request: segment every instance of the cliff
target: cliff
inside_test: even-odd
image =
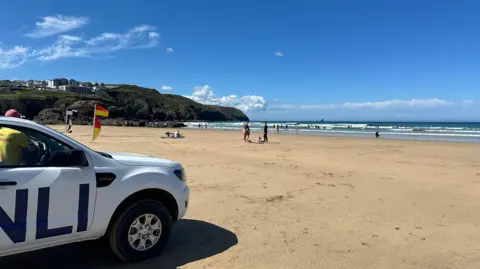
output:
[[[94,105],[97,104],[106,108],[110,111],[110,117],[105,121],[130,121],[137,122],[154,121],[158,122],[199,121],[245,121],[249,118],[242,112],[236,108],[207,105],[200,104],[186,97],[170,94],[162,94],[155,90],[132,85],[120,85],[116,87],[102,89],[91,95],[84,95],[66,92],[56,91],[24,90],[0,90],[0,112],[2,113],[11,108],[15,108],[29,119],[33,119],[40,122],[51,124],[62,123],[66,108],[71,108],[78,111],[74,124],[86,124],[92,121]]]

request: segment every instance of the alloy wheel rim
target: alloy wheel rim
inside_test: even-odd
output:
[[[134,220],[129,229],[128,235],[128,239],[130,246],[134,249],[138,251],[145,251],[155,246],[158,242],[161,236],[162,232],[162,225],[160,220],[157,216],[153,214],[148,213],[140,216]]]

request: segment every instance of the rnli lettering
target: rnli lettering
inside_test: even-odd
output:
[[[28,201],[28,189],[21,189],[16,190],[15,207],[15,211],[13,219],[10,217],[0,205],[0,227],[11,240],[14,243],[25,242],[26,238]],[[36,221],[36,239],[48,238],[72,233],[73,225],[48,229],[49,210],[50,202],[50,187],[43,187],[38,189],[38,195]],[[79,184],[79,195],[77,217],[78,215],[77,228],[77,232],[82,232],[87,230],[88,220],[89,194],[89,184]]]

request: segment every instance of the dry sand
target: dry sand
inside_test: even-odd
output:
[[[480,209],[480,144],[393,140],[270,134],[270,144],[243,143],[240,132],[223,131],[183,130],[186,139],[159,139],[166,129],[104,127],[100,136],[94,143],[90,142],[91,128],[74,126],[71,136],[97,150],[135,152],[176,160],[186,167],[191,193],[191,205],[184,222],[180,221],[162,258],[128,268],[376,268],[480,268]],[[83,264],[80,268],[124,268],[123,264],[110,266],[104,261],[99,265],[96,261]],[[253,133],[252,140],[261,134]]]

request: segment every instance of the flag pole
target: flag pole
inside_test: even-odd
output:
[[[94,109],[94,113],[92,127],[92,142],[94,141],[95,127],[96,113],[96,109],[97,105],[95,103]]]

